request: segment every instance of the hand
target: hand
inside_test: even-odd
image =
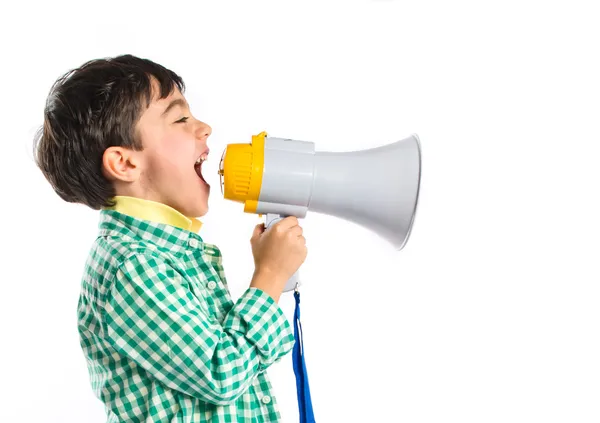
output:
[[[257,225],[250,240],[255,264],[255,273],[250,287],[261,288],[268,293],[277,301],[286,283],[299,268],[305,260],[307,255],[306,240],[303,235],[303,230],[299,225],[298,219],[294,216],[289,216],[272,225],[266,231],[264,223]]]

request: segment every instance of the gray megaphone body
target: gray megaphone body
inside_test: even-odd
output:
[[[389,242],[395,249],[400,250],[406,245],[412,229],[417,209],[421,177],[421,148],[417,134],[390,144],[360,151],[338,152],[315,151],[315,142],[269,137],[263,131],[262,136],[253,136],[255,156],[264,151],[264,155],[250,166],[262,176],[257,202],[253,202],[252,212],[266,215],[265,229],[289,215],[304,218],[309,210],[341,218],[367,228]],[[301,284],[298,270],[285,285],[284,292],[291,291]],[[223,176],[227,171],[226,149],[223,154],[219,172]]]

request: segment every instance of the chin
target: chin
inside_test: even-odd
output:
[[[206,207],[200,211],[199,212],[195,217],[199,218],[205,216],[208,212],[208,206]]]
[[[186,206],[186,212],[185,214],[189,217],[199,218],[207,214],[209,207],[208,202],[209,204],[210,187],[203,183],[204,189],[199,192],[188,192],[186,196],[185,202]]]
[[[208,202],[204,200],[203,204],[199,205],[198,205],[192,209],[193,213],[189,216],[197,218],[204,216],[208,213],[209,209]]]

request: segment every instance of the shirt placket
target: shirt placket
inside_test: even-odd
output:
[[[205,281],[204,287],[211,302],[210,306],[212,314],[218,321],[222,322],[225,316],[230,300],[229,294],[220,277],[221,266],[220,259],[220,252],[216,246],[202,242],[191,235],[188,244],[192,249],[197,249],[195,256],[199,255],[202,262],[206,264],[206,269],[194,261],[193,265],[200,279]]]

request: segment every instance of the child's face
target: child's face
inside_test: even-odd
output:
[[[148,109],[143,112],[136,128],[144,149],[138,154],[141,166],[139,177],[139,187],[145,199],[160,202],[170,206],[189,217],[199,217],[207,214],[210,186],[197,174],[195,164],[200,157],[208,153],[207,140],[212,130],[210,126],[193,117],[186,99],[176,87],[169,97],[158,100],[156,94]]]

